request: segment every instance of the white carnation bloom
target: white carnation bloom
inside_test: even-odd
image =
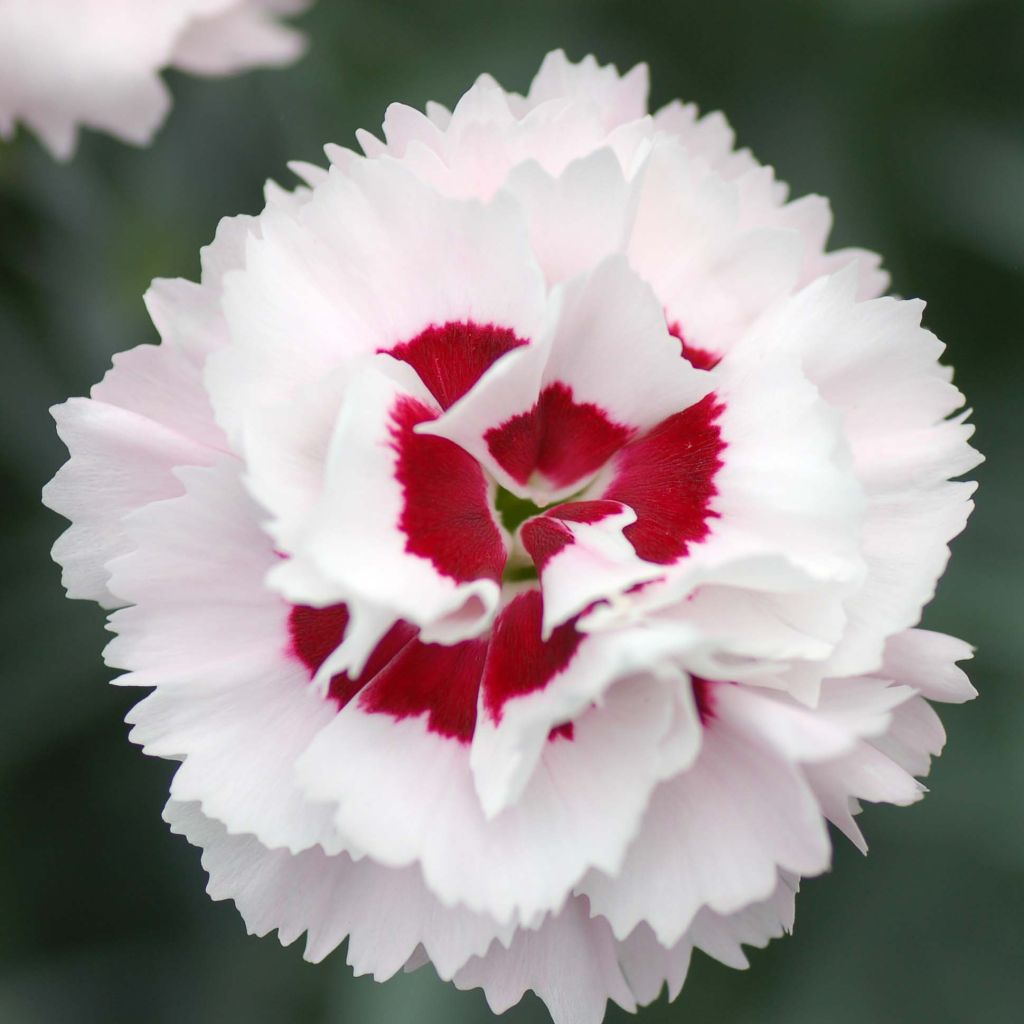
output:
[[[920,326],[921,303],[875,297],[886,281],[870,253],[825,253],[829,207],[815,197],[787,203],[784,187],[734,144],[723,118],[676,105],[646,114],[646,75],[550,55],[525,98],[482,77],[453,110],[389,107],[383,144],[364,136],[365,157],[329,146],[330,172],[296,164],[307,183],[291,193],[272,185],[262,214],[225,220],[203,255],[202,282],[156,281],[146,298],[163,343],[126,352],[92,394],[55,410],[70,456],[45,498],[73,523],[54,548],[69,594],[113,607],[108,662],[153,691],[132,711],[133,737],[148,753],[180,760],[165,817],[202,850],[213,897],[234,899],[252,932],[307,937],[307,957],[319,961],[348,936],[352,968],[380,979],[427,961],[459,987],[482,986],[496,1011],[536,989],[559,1024],[599,1022],[608,998],[627,1008],[681,988],[693,947],[742,967],[742,944],[761,945],[790,927],[797,881],[829,867],[828,819],[863,846],[854,817],[862,800],[909,804],[945,736],[928,700],[963,702],[975,693],[955,663],[971,654],[965,643],[915,628],[970,508],[971,484],[949,481],[978,462],[938,340]]]
[[[290,64],[305,48],[304,36],[279,22],[278,17],[304,10],[310,0],[0,0],[0,138],[10,138],[19,120],[33,130],[56,158],[67,160],[75,150],[79,126],[105,131],[135,145],[147,144],[168,113],[172,98],[159,73],[169,67],[203,75],[226,75],[257,66]]]

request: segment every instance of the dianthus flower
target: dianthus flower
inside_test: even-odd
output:
[[[202,282],[155,281],[146,300],[163,342],[123,353],[89,399],[72,399],[55,412],[72,457],[47,490],[47,502],[73,522],[54,549],[69,593],[114,608],[107,659],[125,683],[154,690],[129,715],[145,752],[179,761],[165,818],[202,851],[212,897],[234,899],[251,932],[307,937],[306,957],[320,961],[347,937],[350,965],[379,979],[427,962],[459,987],[482,986],[495,1012],[535,989],[559,1024],[599,1022],[608,998],[629,1009],[681,988],[695,946],[730,965],[791,926],[797,882],[830,866],[829,820],[863,848],[855,816],[862,800],[910,804],[945,734],[928,700],[962,702],[975,693],[955,663],[971,652],[961,641],[915,628],[970,509],[971,484],[950,481],[978,462],[939,341],[920,326],[921,302],[876,297],[888,284],[872,254],[824,251],[830,210],[818,196],[788,202],[785,188],[734,143],[725,119],[676,103],[648,116],[644,67],[628,73],[550,54],[524,98],[483,76],[453,109],[389,107],[382,141],[362,135],[363,155],[329,146],[330,171],[294,164],[306,183],[290,192],[271,184],[262,214],[225,220],[203,255]]]
[[[0,0],[0,138],[9,138],[20,120],[34,131],[56,159],[67,160],[74,152],[80,126],[101,130],[140,146],[148,143],[169,112],[171,95],[159,74],[162,69],[173,68],[201,75],[227,75],[256,66],[291,64],[306,46],[302,34],[277,22],[277,17],[302,11],[311,0]]]

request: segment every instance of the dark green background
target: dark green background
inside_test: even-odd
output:
[[[357,126],[377,127],[388,101],[454,101],[480,70],[522,90],[546,50],[559,46],[627,67],[642,59],[652,66],[654,104],[679,96],[726,111],[743,142],[801,192],[829,194],[836,210],[835,243],[867,245],[884,253],[898,293],[928,298],[927,324],[947,342],[958,380],[976,409],[977,444],[989,457],[979,471],[981,503],[926,620],[978,645],[973,675],[983,699],[942,713],[952,738],[931,779],[932,795],[911,809],[869,808],[862,819],[873,851],[866,861],[840,840],[833,874],[805,885],[794,936],[752,955],[753,970],[736,973],[698,955],[680,1002],[648,1009],[642,1019],[747,1024],[1016,1022],[1024,1020],[1024,708],[1019,676],[1024,647],[1018,584],[1022,567],[1021,367],[1024,320],[1024,6],[1021,0],[837,0],[645,3],[436,1],[431,4],[323,0],[303,21],[313,38],[309,57],[292,69],[212,82],[170,75],[175,110],[151,149],[137,150],[88,134],[74,163],[57,166],[30,137],[0,148],[0,462],[2,509],[0,820],[0,1020],[4,1024],[436,1022],[487,1020],[484,998],[443,987],[428,969],[381,986],[351,977],[341,952],[314,968],[273,939],[248,939],[232,905],[208,902],[197,854],[159,820],[172,766],[145,758],[128,743],[121,719],[136,695],[105,685],[102,616],[92,606],[64,601],[48,551],[61,523],[38,506],[38,491],[64,458],[45,409],[100,378],[113,352],[155,338],[140,299],[152,276],[197,276],[199,252],[222,215],[258,210],[265,177],[287,181],[286,159],[319,160],[322,142],[350,143]],[[544,1019],[530,996],[507,1017],[516,1023]]]

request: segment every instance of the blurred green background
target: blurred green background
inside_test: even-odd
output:
[[[155,338],[140,299],[152,276],[198,276],[198,252],[222,215],[258,211],[266,177],[287,181],[286,159],[321,160],[322,142],[350,144],[356,127],[377,128],[389,100],[453,102],[481,70],[523,90],[546,50],[563,45],[576,60],[589,51],[624,68],[649,61],[656,106],[678,95],[727,112],[744,143],[801,193],[815,190],[833,198],[836,245],[862,244],[884,253],[897,293],[928,298],[927,324],[947,342],[958,381],[976,408],[977,442],[989,460],[979,471],[980,505],[925,622],[978,645],[972,673],[983,699],[943,711],[951,742],[929,781],[934,793],[911,809],[869,808],[862,819],[873,851],[866,860],[840,840],[833,874],[804,884],[794,936],[752,954],[753,970],[739,974],[697,954],[681,1001],[645,1010],[642,1019],[754,1024],[1020,1022],[1024,1018],[1024,702],[1018,677],[1024,643],[1017,584],[1023,573],[1020,373],[1024,351],[1024,3],[1018,0],[834,0],[610,3],[597,0],[435,0],[434,4],[321,0],[301,22],[313,39],[308,58],[292,69],[212,82],[170,75],[175,110],[151,149],[139,151],[88,133],[73,164],[57,166],[29,136],[0,149],[0,458],[2,521],[0,815],[0,1024],[450,1022],[488,1021],[482,994],[455,992],[424,970],[382,986],[351,977],[341,952],[314,968],[273,939],[248,939],[233,906],[208,901],[196,851],[168,833],[159,816],[172,767],[131,748],[121,719],[137,695],[105,685],[102,616],[93,606],[64,600],[48,550],[62,523],[38,505],[39,490],[65,457],[45,410],[101,378],[113,352]],[[532,995],[505,1018],[516,1023],[546,1019]]]

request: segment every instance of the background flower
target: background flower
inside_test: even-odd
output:
[[[973,785],[973,780],[992,775],[994,766],[1001,763],[1009,773],[1013,762],[1004,754],[1001,729],[984,726],[993,719],[990,699],[957,718],[963,732],[942,763],[943,799],[927,801],[914,811],[895,816],[890,830],[886,815],[875,813],[870,823],[873,840],[873,859],[863,866],[840,847],[840,856],[846,861],[842,871],[810,886],[816,900],[805,900],[795,939],[761,954],[762,968],[748,975],[717,971],[707,959],[695,958],[687,997],[695,1012],[711,1001],[719,1011],[738,1015],[746,1000],[757,1001],[759,1015],[770,1005],[784,1006],[787,1019],[806,1010],[812,1020],[829,1011],[857,1013],[858,998],[884,1001],[887,1007],[913,988],[915,1003],[909,1015],[919,1012],[923,1002],[943,1009],[969,998],[975,1004],[970,985],[947,985],[956,972],[942,972],[936,983],[923,982],[948,956],[951,963],[985,955],[978,968],[991,981],[990,993],[1013,977],[1009,968],[1000,958],[1011,948],[1009,906],[980,896],[989,889],[1009,892],[1014,878],[1005,858],[1014,845],[1005,840],[1013,826],[998,788]],[[23,317],[41,318],[56,339],[65,330],[76,346],[67,350],[81,353],[82,337],[94,339],[95,363],[79,371],[80,377],[51,383],[52,398],[82,390],[90,380],[101,375],[114,339],[123,339],[130,331],[134,298],[154,273],[177,267],[180,273],[193,278],[195,247],[204,242],[211,222],[225,209],[258,208],[255,196],[247,200],[244,188],[255,190],[265,174],[276,170],[295,151],[316,159],[319,142],[325,135],[343,138],[344,132],[334,130],[335,111],[297,103],[288,95],[268,99],[271,109],[284,102],[294,114],[281,130],[293,134],[293,142],[267,131],[267,124],[219,120],[218,107],[222,110],[240,93],[252,96],[260,83],[239,84],[211,104],[196,90],[181,82],[182,99],[195,114],[187,122],[176,119],[169,129],[174,146],[188,147],[191,132],[209,135],[208,125],[215,119],[224,126],[224,146],[237,152],[239,146],[252,145],[260,154],[247,170],[226,159],[208,170],[207,184],[182,216],[172,188],[154,187],[135,199],[126,187],[109,193],[106,182],[137,181],[138,170],[151,166],[147,155],[120,154],[101,140],[90,140],[78,165],[72,195],[64,200],[65,206],[48,205],[49,234],[36,228],[36,201],[23,199],[18,207],[9,206],[14,233],[6,236],[9,243],[19,243],[19,252],[30,257],[20,265],[18,281],[33,273],[34,255],[54,246],[46,265],[59,268],[72,252],[66,240],[59,246],[61,218],[77,217],[78,230],[86,230],[94,217],[96,236],[106,243],[92,251],[98,258],[75,260],[71,264],[78,272],[61,274],[65,288],[104,295],[104,304],[81,302],[70,308],[68,303],[48,302],[43,306],[38,297],[53,288],[53,282],[40,276],[25,297],[7,305],[9,329],[5,335],[14,365],[33,366],[24,354],[32,350],[19,344]],[[864,203],[875,209],[894,188],[898,195],[903,174],[916,182],[933,181],[927,172],[938,174],[941,160],[926,160],[935,151],[911,145],[911,137],[903,132],[886,136],[903,156],[897,166],[884,171],[880,156],[880,137],[873,145],[852,147],[843,161],[843,179],[820,163],[840,144],[841,129],[812,133],[807,136],[813,158],[792,155],[803,151],[780,141],[794,127],[794,109],[803,112],[796,123],[818,123],[801,102],[777,104],[777,120],[769,98],[781,97],[782,82],[755,72],[761,67],[754,55],[765,45],[763,26],[752,46],[745,48],[740,23],[716,23],[716,32],[697,10],[686,13],[689,31],[708,42],[718,38],[717,29],[726,28],[732,50],[746,55],[737,79],[736,60],[730,60],[730,72],[716,81],[710,64],[715,48],[704,48],[705,57],[691,60],[688,70],[678,69],[679,80],[673,81],[669,67],[678,68],[678,62],[657,57],[658,42],[653,38],[632,53],[620,39],[621,50],[588,40],[572,45],[575,53],[594,47],[628,66],[636,56],[650,56],[659,62],[658,92],[663,100],[678,93],[723,103],[741,124],[743,136],[764,156],[775,154],[784,163],[785,176],[801,180],[797,191],[817,186],[832,194],[846,222],[839,222],[842,238],[870,243],[887,253],[901,292],[921,292],[932,296],[928,322],[956,346],[963,338],[975,338],[980,309],[972,297],[985,298],[984,320],[1000,326],[977,341],[978,349],[955,348],[954,355],[965,387],[982,409],[982,427],[995,424],[999,406],[991,404],[996,379],[983,377],[992,365],[1010,365],[1004,356],[991,356],[1002,332],[1013,328],[1007,315],[997,313],[1009,292],[997,283],[1013,279],[999,270],[999,263],[969,256],[950,238],[971,238],[976,251],[990,251],[964,223],[951,224],[943,215],[941,229],[934,220],[926,232],[918,226],[911,232],[907,225],[921,225],[927,205],[927,193],[917,193],[920,204],[905,202],[871,227],[853,225]],[[158,939],[140,921],[135,905],[141,884],[147,900],[159,900],[162,886],[177,877],[176,870],[163,867],[160,859],[173,855],[162,832],[154,832],[149,848],[142,845],[147,834],[142,821],[155,817],[159,792],[167,783],[160,777],[160,763],[140,764],[136,752],[124,751],[124,762],[118,760],[115,729],[108,738],[96,736],[96,748],[105,752],[88,755],[82,739],[73,743],[58,738],[83,735],[76,722],[111,718],[110,704],[118,697],[76,683],[85,667],[80,656],[65,665],[61,647],[40,656],[46,647],[25,637],[25,648],[32,647],[31,669],[37,678],[48,678],[46,689],[17,688],[20,701],[52,700],[54,694],[62,694],[60,722],[51,724],[29,747],[32,734],[26,726],[41,717],[27,710],[19,744],[20,757],[31,757],[30,750],[52,749],[57,742],[62,766],[59,779],[35,770],[18,772],[18,791],[27,802],[33,793],[43,794],[52,802],[67,792],[67,799],[60,806],[60,825],[62,834],[82,815],[91,822],[117,820],[122,841],[114,846],[97,837],[93,843],[92,830],[83,831],[75,859],[76,869],[88,866],[95,885],[109,876],[110,891],[80,885],[81,870],[75,870],[74,889],[62,893],[60,876],[47,871],[47,890],[54,895],[46,920],[34,923],[25,950],[40,947],[67,950],[75,947],[76,908],[95,900],[102,902],[104,920],[120,914],[116,935],[132,934],[135,949],[155,948],[153,961],[144,960],[138,975],[141,984],[156,985],[165,970],[179,970],[183,962],[171,944]],[[965,77],[975,38],[952,8],[935,21],[937,15],[927,15],[938,40],[953,32],[962,43],[953,62],[943,61],[941,80],[936,80],[933,89],[919,92],[921,76],[927,80],[930,50],[898,45],[918,23],[859,22],[856,29],[828,19],[808,28],[794,14],[780,14],[768,28],[789,28],[788,42],[778,42],[776,54],[790,53],[797,77],[808,75],[820,87],[802,92],[806,103],[820,104],[821,117],[835,119],[850,116],[854,110],[873,109],[878,124],[907,110],[911,93],[903,90],[903,78],[897,78],[875,107],[867,87],[867,63],[832,59],[857,43],[870,39],[873,52],[884,62],[887,50],[881,40],[890,38],[902,65],[909,59],[906,89],[919,99],[922,109],[956,87],[961,103],[972,102],[997,118],[997,108],[984,99],[988,85]],[[409,1011],[397,1000],[415,999],[417,1016],[451,1012],[447,1007],[472,1015],[481,1004],[473,998],[450,996],[436,987],[426,971],[396,980],[384,988],[334,980],[330,970],[304,972],[296,959],[282,954],[276,942],[268,945],[225,943],[214,938],[205,950],[199,977],[232,977],[234,970],[250,979],[247,985],[233,985],[225,998],[233,1013],[244,1000],[256,1018],[274,1012],[270,1007],[274,1000],[302,999],[302,1006],[315,1019],[322,1010],[323,1001],[343,1002],[350,1014],[397,1014],[399,1019]],[[983,553],[980,561],[971,562],[971,555],[954,562],[953,579],[962,583],[944,594],[934,608],[930,624],[956,629],[966,619],[957,602],[968,601],[968,616],[975,607],[987,620],[963,631],[976,641],[988,641],[977,669],[990,697],[1001,683],[989,666],[1001,643],[1003,651],[1011,641],[1009,633],[998,633],[998,616],[987,597],[1000,577],[995,566],[987,567]],[[235,934],[237,919],[232,907],[209,905],[199,897],[198,874],[182,886],[177,898],[164,904],[162,935],[187,934],[191,945],[205,941],[196,926],[222,928],[220,938]],[[383,100],[400,93],[418,102],[433,94],[454,101],[465,80],[449,64],[450,45],[434,73],[430,65],[411,73],[407,61],[404,70],[394,72],[403,81],[411,75],[438,75],[436,80],[402,89],[392,83],[382,87],[379,96],[367,100],[364,112],[352,117],[352,124],[372,124]],[[37,592],[31,586],[19,588],[18,614],[11,623],[40,623],[36,628],[50,630],[52,623],[91,623],[84,606],[47,607],[44,595],[53,591],[52,575],[47,579],[44,567],[39,568],[41,582]],[[961,933],[936,931],[925,911],[914,912],[913,900],[933,900],[936,887],[944,891],[951,910],[966,925],[985,913],[985,933],[995,942],[1005,921],[1006,942],[997,948],[982,941],[964,944]],[[878,947],[879,921],[889,922],[882,928],[886,935],[892,927],[907,937],[917,935],[913,941],[922,954],[912,962],[901,960],[898,975],[888,973],[896,965],[883,946],[876,967],[864,967]],[[35,162],[30,151],[15,151],[17,162],[10,168],[20,182],[18,195],[31,198],[32,192],[48,186],[47,166]],[[24,425],[33,422],[27,408],[9,449],[11,459],[23,458],[38,444],[50,467],[57,464],[57,454],[46,456],[44,424],[36,435]],[[983,814],[1002,816],[1000,830],[976,829],[968,846],[962,829],[941,831],[944,813],[951,813],[945,802],[952,799],[961,820],[981,820]],[[535,65],[540,54],[534,49],[516,72],[513,58],[499,58],[492,64],[503,80],[526,87],[528,65]],[[21,545],[10,552],[12,571],[29,559],[32,548],[42,550],[54,530],[52,519],[40,530],[41,540]],[[976,284],[967,290],[935,284],[941,268],[950,269],[956,251],[956,263]],[[844,189],[843,180],[862,181],[865,168],[872,168],[889,186],[876,192]],[[108,969],[122,978],[125,960],[117,958],[116,945],[105,944],[107,960],[94,961],[94,978]],[[803,44],[815,39],[830,55],[828,72],[799,55],[806,54]],[[12,463],[24,466],[26,502],[31,501],[37,477],[39,484],[49,473],[28,461]],[[25,386],[12,394],[6,411],[12,415],[29,398],[31,378],[27,370],[18,371]],[[105,782],[88,786],[70,781],[68,775],[74,763],[87,763],[88,777],[105,776]],[[10,855],[20,865],[19,878],[32,878],[44,866],[37,858],[21,859],[12,845]],[[950,863],[972,865],[960,873],[962,889],[951,890],[938,881],[945,877]],[[998,151],[987,134],[970,152],[982,154],[975,173],[981,173],[986,153],[994,159]],[[976,553],[984,551],[988,534],[982,525],[980,537],[976,528],[962,544]],[[454,22],[440,22],[449,40],[469,39],[472,28],[457,28]],[[994,531],[1000,509],[986,501],[978,523],[989,523]],[[993,488],[1010,486],[1010,474],[992,474],[991,464],[985,478]],[[870,969],[873,985],[863,986],[838,980]],[[134,243],[135,234],[158,240],[164,253]],[[22,974],[12,992],[26,993],[37,975]],[[117,807],[98,805],[99,792],[119,794]],[[427,27],[413,22],[410,30],[417,39],[432,38]],[[294,87],[322,69],[304,64]],[[73,961],[63,955],[48,971],[71,970]],[[178,987],[180,999],[202,998],[192,986]],[[973,585],[975,567],[985,570],[985,590]],[[977,219],[965,223],[986,224],[983,211],[977,204],[970,206]],[[528,1019],[531,1013],[529,1003],[512,1014],[513,1019]],[[986,835],[1000,835],[997,849],[988,850]],[[841,104],[828,83],[843,82]],[[104,1012],[109,1014],[110,998],[116,999],[114,987],[104,996]],[[961,173],[968,173],[961,150],[955,152]],[[829,986],[841,985],[842,1000],[831,997]],[[102,859],[89,860],[89,849],[104,850]],[[999,66],[987,43],[986,64]],[[830,950],[857,950],[856,956],[833,955]],[[893,905],[901,908],[898,925],[892,925]],[[907,886],[908,865],[913,865],[915,884]],[[397,20],[389,39],[402,40]],[[67,989],[67,983],[48,986],[49,993]],[[913,260],[901,257],[905,238]],[[938,833],[947,837],[941,844],[928,841]],[[848,886],[857,887],[857,899],[845,894]],[[112,209],[131,211],[129,215],[109,216]],[[110,286],[125,275],[124,290]],[[95,927],[87,928],[90,941],[97,941]],[[392,60],[402,62],[401,42]],[[527,17],[523,32],[537,27]],[[40,381],[55,369],[36,372]],[[999,38],[1012,36],[1002,24]],[[865,904],[874,901],[879,905],[870,913]],[[154,779],[152,791],[145,788],[147,777]],[[144,253],[148,266],[141,266],[137,257]],[[517,35],[513,32],[507,44],[514,48]],[[86,202],[80,209],[75,207],[75,196]],[[182,857],[181,873],[192,858]],[[930,239],[928,247],[920,247],[918,239]],[[81,645],[69,644],[69,652],[78,652]],[[964,845],[947,836],[964,836]],[[41,995],[32,1000],[37,1009],[41,1004]],[[847,133],[851,143],[857,139],[856,132]],[[964,787],[964,806],[957,802]],[[600,19],[588,31],[599,31]],[[43,764],[37,760],[21,761],[30,765]],[[980,738],[972,742],[976,724]],[[979,43],[984,34],[981,28],[976,31]],[[757,993],[772,993],[768,1001]],[[207,1010],[195,1010],[199,1020]],[[132,839],[136,827],[142,838]],[[961,208],[950,201],[948,210]],[[863,876],[856,873],[864,869],[872,874]],[[872,888],[861,883],[870,877]],[[1013,436],[1008,425],[1003,436]],[[1005,699],[1000,706],[1004,711],[1009,705]],[[151,871],[139,878],[137,871]],[[779,968],[771,965],[777,955]],[[42,806],[37,798],[31,806]]]
[[[6,0],[0,6],[0,137],[9,138],[19,120],[32,129],[57,159],[67,160],[75,150],[80,126],[101,130],[137,145],[147,144],[168,113],[172,98],[159,73],[167,67],[202,75],[229,75],[255,66],[288,64],[297,58],[305,46],[301,34],[277,22],[278,16],[304,10],[309,0],[181,0],[152,4],[123,0]]]

